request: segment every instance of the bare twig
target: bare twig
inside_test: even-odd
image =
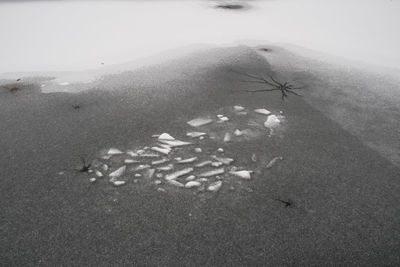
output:
[[[82,156],[80,156],[81,162],[82,162],[82,166],[80,168],[76,169],[76,171],[81,172],[89,172],[90,169],[92,164],[91,162],[87,162],[85,158]]]
[[[290,200],[287,201],[279,199],[273,199],[280,202],[284,204],[286,206],[284,207],[289,207],[293,205],[292,201]]]
[[[255,90],[244,90],[247,92],[264,92],[275,91],[279,91],[281,92],[282,100],[284,101],[288,96],[288,94],[292,94],[300,97],[303,96],[293,91],[293,90],[297,90],[304,89],[301,87],[295,87],[289,83],[287,82],[282,83],[275,79],[272,75],[268,77],[270,78],[270,80],[250,74],[244,72],[240,72],[235,70],[231,70],[232,72],[254,79],[252,80],[242,80],[239,82],[255,83],[259,83],[268,85],[273,87],[274,88]]]
[[[247,92],[261,92],[272,91],[276,91],[280,89],[261,89],[259,90],[244,90]]]

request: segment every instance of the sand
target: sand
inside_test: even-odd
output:
[[[395,165],[400,166],[400,145],[399,141],[400,125],[399,121],[400,115],[400,78],[400,70],[382,67],[355,61],[347,61],[340,58],[299,48],[294,46],[287,46],[285,50],[281,47],[269,47],[275,53],[262,53],[273,66],[273,71],[278,74],[284,72],[288,75],[287,79],[294,80],[299,84],[306,84],[307,90],[303,91],[305,101],[339,124],[346,130],[358,137],[366,144],[386,157]]]
[[[263,72],[270,73],[275,68],[260,55],[246,46],[212,51],[137,71],[107,77],[95,85],[93,90],[76,93],[59,93],[43,94],[26,90],[11,94],[3,92],[0,97],[0,146],[2,150],[0,161],[2,177],[1,196],[1,264],[14,266],[95,265],[223,265],[238,266],[261,265],[398,265],[399,230],[399,168],[382,155],[369,147],[357,136],[351,133],[308,102],[307,97],[291,97],[282,103],[279,93],[250,94],[242,90],[248,88],[261,89],[263,85],[240,83],[236,74],[228,71],[233,68],[251,73]],[[236,105],[258,108],[263,107],[273,112],[283,110],[288,122],[283,136],[267,137],[232,144],[229,149],[239,160],[238,164],[251,166],[252,153],[258,153],[260,161],[267,161],[281,154],[285,159],[272,168],[263,171],[245,184],[247,191],[223,191],[201,202],[197,195],[175,191],[160,192],[151,187],[131,183],[119,188],[112,187],[105,181],[90,184],[88,175],[72,171],[80,162],[79,155],[96,156],[101,149],[113,147],[123,149],[129,146],[148,143],[154,134],[165,132],[177,137],[185,136],[186,122],[199,115],[217,112],[220,108]],[[293,75],[288,68],[279,71],[280,80]],[[274,199],[292,200],[293,204],[289,208]]]

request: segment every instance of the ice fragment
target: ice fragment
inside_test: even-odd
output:
[[[232,108],[234,108],[234,111],[239,112],[245,110],[245,108],[244,107],[239,105],[236,105]]]
[[[107,153],[108,155],[112,155],[123,154],[123,152],[118,149],[114,148],[110,148]]]
[[[206,135],[206,133],[202,132],[188,132],[186,135],[186,136],[194,138],[199,137]]]
[[[160,140],[175,140],[175,138],[171,136],[171,135],[167,133],[165,133],[161,134],[158,138]]]
[[[240,170],[242,171],[231,171],[230,173],[234,175],[243,179],[251,179],[251,175],[252,171],[244,170]]]
[[[221,157],[213,156],[212,158],[226,165],[230,165],[234,160],[233,158]]]
[[[114,184],[113,185],[118,187],[119,186],[125,185],[127,183],[124,181],[110,181]]]
[[[283,160],[283,158],[281,155],[280,157],[276,157],[271,160],[266,166],[267,169],[274,167],[272,166],[275,165],[278,160]]]
[[[151,149],[154,151],[159,152],[163,154],[168,155],[171,151],[170,149],[157,147],[152,147]]]
[[[225,135],[223,141],[226,142],[230,142],[232,138],[230,133],[225,133]]]
[[[210,165],[213,163],[209,160],[205,161],[199,163],[194,166],[198,168],[200,167],[203,167],[209,165]]]
[[[269,110],[265,109],[255,109],[254,112],[260,114],[266,115],[270,115],[271,113]]]
[[[168,180],[168,183],[175,186],[180,187],[184,187],[184,184],[181,183],[177,181],[173,180]]]
[[[273,128],[277,127],[280,123],[280,121],[277,116],[273,115],[270,115],[266,121],[264,122],[264,126],[268,128]]]
[[[212,122],[212,119],[206,118],[197,118],[187,122],[190,126],[194,127],[198,127],[208,124]]]
[[[234,132],[234,133],[236,136],[240,136],[243,135],[242,131],[238,129],[237,128]]]
[[[197,181],[190,181],[185,184],[185,188],[189,188],[198,187],[202,184],[201,183]]]
[[[199,158],[195,157],[190,157],[192,158],[183,159],[179,161],[177,161],[177,163],[181,163],[182,164],[187,163],[191,163],[197,160]]]
[[[222,185],[222,181],[217,181],[213,183],[212,183],[208,186],[207,190],[212,192],[216,192],[220,189]]]
[[[109,174],[109,177],[113,179],[117,178],[121,176],[125,173],[126,169],[126,166],[125,165],[121,167],[114,171]]]
[[[217,175],[222,174],[225,172],[224,168],[220,168],[218,169],[217,169],[209,171],[204,172],[198,175],[200,177],[209,177]]]
[[[180,170],[170,174],[166,175],[165,178],[167,180],[173,180],[181,176],[191,173],[194,169],[192,168],[186,168],[181,170]]]
[[[191,142],[187,142],[178,140],[158,140],[161,142],[171,147],[175,147],[189,145],[193,144]]]

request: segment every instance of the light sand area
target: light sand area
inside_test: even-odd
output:
[[[29,85],[14,93],[3,91],[0,96],[0,124],[1,214],[1,242],[0,259],[4,265],[22,266],[39,265],[168,265],[244,266],[255,265],[324,265],[328,264],[373,266],[380,265],[396,266],[399,262],[399,169],[384,156],[367,146],[361,138],[330,118],[330,114],[311,105],[312,91],[319,75],[305,79],[302,72],[270,63],[258,52],[245,46],[211,50],[141,70],[108,76],[94,83],[92,90],[75,93],[38,93],[38,86]],[[224,146],[227,153],[238,161],[234,164],[251,168],[256,167],[251,158],[255,152],[264,163],[281,154],[285,159],[270,169],[262,169],[242,186],[244,190],[229,190],[223,186],[219,192],[201,201],[192,189],[178,190],[168,187],[165,192],[156,191],[153,184],[128,182],[124,187],[112,187],[106,178],[90,184],[88,174],[74,171],[82,155],[92,158],[99,156],[99,151],[112,147],[123,149],[142,146],[152,142],[152,135],[167,132],[179,139],[186,140],[187,121],[202,115],[215,114],[235,105],[242,105],[249,109],[265,107],[275,113],[284,112],[285,125],[283,135],[261,136]],[[244,83],[231,69],[249,73],[273,75],[280,81],[288,80],[304,87],[304,97],[291,96],[283,102],[279,92],[252,94],[243,90],[266,88],[263,84]],[[291,201],[293,205],[287,207],[276,199]]]
[[[279,77],[279,73],[285,73],[287,79],[305,85],[304,100],[322,112],[328,117],[340,124],[343,128],[359,138],[366,144],[383,155],[396,165],[400,166],[400,75],[400,70],[372,65],[361,62],[344,60],[340,58],[294,46],[286,45],[286,49],[275,45],[269,47],[273,53],[262,53],[272,65],[272,69]]]

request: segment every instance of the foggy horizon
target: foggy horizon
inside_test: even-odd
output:
[[[242,11],[224,10],[212,8],[215,1],[111,1],[52,1],[30,0],[25,4],[3,1],[0,11],[0,34],[2,38],[0,45],[0,73],[27,71],[64,71],[89,69],[98,67],[101,61],[109,65],[122,63],[153,55],[171,49],[196,44],[225,45],[246,45],[245,40],[263,40],[273,43],[287,43],[324,53],[377,65],[400,68],[400,56],[398,52],[400,45],[400,38],[397,33],[400,22],[400,1],[370,1],[353,0],[344,2],[307,0],[295,1],[288,0],[278,1],[246,1],[252,8]]]

